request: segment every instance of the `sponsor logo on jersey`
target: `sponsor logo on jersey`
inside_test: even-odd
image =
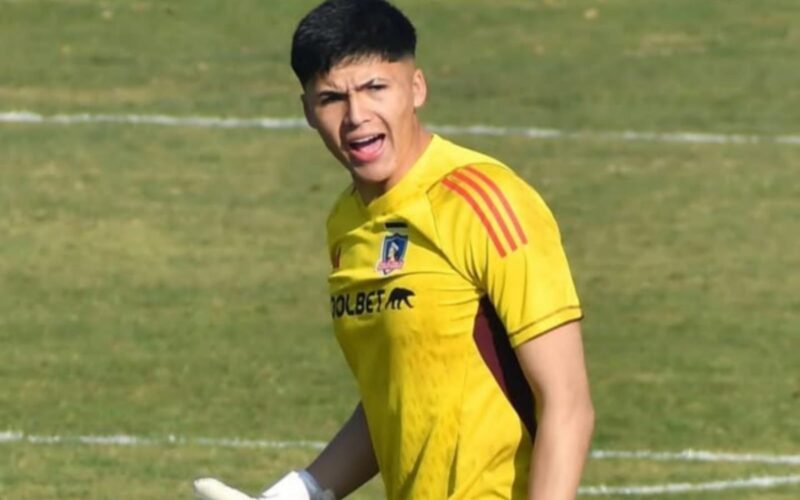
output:
[[[409,242],[408,236],[397,233],[385,236],[381,248],[380,258],[377,264],[376,269],[379,273],[385,276],[390,274],[395,271],[403,268]]]
[[[353,293],[347,293],[331,296],[331,313],[333,318],[337,319],[346,316],[358,316],[379,313],[388,310],[414,309],[411,299],[416,295],[412,290],[396,287],[387,294],[386,289],[378,289]]]
[[[409,299],[415,295],[414,292],[408,289],[398,287],[392,290],[386,303],[385,307],[388,309],[402,309],[404,305],[406,308],[414,308]]]

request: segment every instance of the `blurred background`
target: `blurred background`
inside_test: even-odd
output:
[[[356,390],[329,327],[324,226],[327,210],[348,179],[313,133],[290,122],[247,121],[261,118],[300,119],[299,88],[288,64],[291,33],[314,0],[176,1],[0,0],[0,456],[0,498],[190,498],[189,479],[209,473],[254,492],[315,456],[317,442],[329,439],[357,402]],[[719,482],[721,490],[680,494],[681,498],[796,499],[800,494],[800,11],[798,0],[396,0],[419,29],[419,59],[432,90],[423,121],[452,128],[444,136],[502,159],[537,188],[556,213],[586,313],[585,339],[597,416],[594,449],[584,480],[586,496],[608,488],[685,483]],[[667,454],[689,449],[736,454],[699,461]],[[382,499],[381,485],[374,481],[353,498]],[[759,488],[736,486],[736,481],[772,477]],[[468,132],[473,125],[498,127],[487,136]],[[609,450],[639,454],[608,459]]]

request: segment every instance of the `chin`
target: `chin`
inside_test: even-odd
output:
[[[389,175],[359,175],[358,173],[354,173],[353,176],[355,181],[362,184],[375,185],[377,186],[385,184],[389,181]]]
[[[386,182],[391,178],[392,170],[388,165],[377,163],[376,164],[358,165],[351,165],[350,168],[353,177],[362,182],[373,184],[381,184]]]

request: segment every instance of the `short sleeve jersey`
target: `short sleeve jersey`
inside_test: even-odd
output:
[[[556,327],[581,318],[582,314],[554,218],[538,194],[510,169],[491,158],[434,136],[423,154],[396,186],[366,206],[352,188],[341,194],[328,219],[328,245],[333,266],[329,279],[331,312],[336,336],[357,383],[379,466],[389,500],[525,499],[532,444],[536,432],[535,401],[515,356],[513,348]]]

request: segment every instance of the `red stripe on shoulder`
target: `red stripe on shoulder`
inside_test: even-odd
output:
[[[493,214],[510,246],[511,252],[515,251],[517,247],[516,243],[511,234],[503,218],[500,214],[495,204],[491,199],[483,188],[473,179],[459,171],[455,171],[452,175],[468,185],[482,198],[485,204]]]
[[[463,198],[472,208],[487,231],[490,238],[501,257],[505,257],[506,253],[493,228],[483,211],[474,198],[465,190],[462,187],[448,179],[445,179],[441,181],[443,185]]]
[[[523,245],[527,244],[528,241],[521,225],[513,209],[505,196],[495,183],[487,176],[472,166],[467,166],[465,169],[483,181],[495,194],[502,203],[514,226],[516,231],[520,238]]]

